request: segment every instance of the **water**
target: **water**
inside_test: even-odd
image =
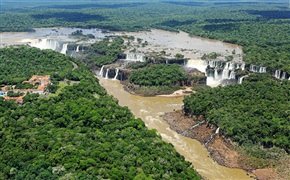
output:
[[[202,60],[195,60],[191,59],[190,61],[189,59],[186,65],[186,67],[195,68],[204,73],[206,72],[206,69],[207,65],[206,61]]]
[[[116,32],[115,35],[131,35],[135,37],[135,39],[140,38],[149,43],[148,46],[138,48],[138,50],[145,53],[154,51],[157,52],[165,51],[167,54],[171,54],[171,58],[178,53],[184,54],[184,58],[188,58],[190,59],[186,65],[188,67],[195,68],[202,72],[205,72],[207,66],[206,62],[201,60],[202,55],[214,52],[227,56],[232,55],[234,57],[233,61],[237,62],[242,63],[242,57],[243,55],[241,46],[236,45],[215,40],[207,39],[194,36],[189,36],[188,33],[180,31],[179,33],[155,29],[151,29],[151,31],[143,32],[127,32],[123,33]],[[207,85],[211,87],[216,87],[222,83],[221,79],[222,75],[216,78],[212,77],[207,77]],[[233,51],[237,52],[234,55],[232,53]],[[229,75],[227,75],[227,79],[229,79]],[[209,65],[214,67],[214,64]],[[244,64],[242,68],[244,69]]]
[[[62,49],[60,53],[65,54],[66,54],[67,50],[68,43],[67,43],[63,44],[63,45]]]
[[[213,52],[220,53],[228,55],[232,55],[232,51],[235,50],[236,52],[235,56],[238,56],[242,54],[242,50],[241,46],[236,45],[215,40],[208,39],[194,36],[189,36],[188,33],[181,31],[178,33],[161,30],[155,29],[153,29],[149,32],[127,32],[124,34],[128,35],[132,35],[136,38],[138,37],[154,45],[158,45],[162,47],[181,49],[187,49],[194,50],[190,53],[194,55],[194,52],[207,53]],[[120,35],[123,33],[115,33]],[[146,47],[144,47],[144,50],[146,50]],[[184,57],[187,57],[186,53]],[[157,47],[155,46],[155,48],[159,48]]]
[[[119,69],[117,67],[115,70],[116,73],[113,80],[116,80],[119,73]]]
[[[135,36],[135,39],[140,38],[148,42],[148,46],[138,48],[138,50],[145,53],[154,51],[156,52],[165,50],[167,54],[170,54],[174,57],[178,53],[182,53],[184,57],[190,59],[186,65],[188,67],[195,68],[202,72],[205,72],[207,64],[200,59],[203,54],[213,52],[219,53],[225,56],[232,55],[232,51],[235,50],[234,60],[238,62],[242,61],[242,51],[241,47],[233,44],[225,43],[224,42],[197,37],[190,37],[186,32],[175,33],[167,31],[162,30],[152,29],[149,33],[148,31],[138,32],[119,32],[108,34],[103,34],[100,30],[92,29],[68,28],[35,28],[36,32],[24,33],[0,33],[3,37],[1,44],[1,46],[5,46],[15,44],[29,44],[35,47],[44,47],[34,42],[45,39],[53,41],[54,39],[59,44],[55,46],[61,46],[53,49],[61,52],[62,48],[61,44],[73,42],[79,44],[85,43],[85,44],[94,42],[101,38],[105,37],[107,35],[131,35]],[[82,42],[75,39],[68,35],[77,30],[82,30],[84,34],[93,34],[97,39],[90,40],[87,42]],[[221,84],[220,78],[221,80],[222,74],[217,79],[209,77],[207,79],[207,86],[215,87]]]
[[[105,78],[108,79],[108,75],[109,69],[106,69],[106,71]]]
[[[165,141],[172,143],[177,151],[184,156],[186,160],[192,162],[196,170],[203,176],[208,179],[214,179],[212,180],[221,179],[235,179],[233,180],[242,179],[251,179],[246,174],[246,172],[240,169],[234,169],[225,167],[219,165],[215,162],[209,157],[209,153],[204,146],[197,141],[193,139],[188,138],[178,134],[170,129],[168,124],[162,119],[161,115],[165,112],[169,112],[174,110],[181,109],[182,105],[182,97],[177,98],[155,97],[143,97],[132,95],[124,90],[122,86],[119,81],[101,78],[99,79],[100,83],[107,91],[111,95],[118,99],[121,106],[128,106],[131,111],[137,118],[141,118],[149,129],[156,129],[163,139]]]
[[[13,45],[34,44],[35,44],[40,40],[54,40],[58,42],[76,42],[77,40],[70,36],[71,33],[76,31],[78,30],[82,30],[84,35],[85,34],[92,34],[96,37],[98,37],[96,39],[92,39],[90,43],[96,41],[101,38],[104,38],[107,34],[102,33],[101,30],[95,29],[91,29],[71,28],[34,28],[36,32],[8,32],[0,33],[1,38],[0,47],[8,46]]]
[[[104,64],[101,68],[99,75],[102,77],[103,77],[103,74]]]

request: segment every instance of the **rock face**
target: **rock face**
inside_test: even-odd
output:
[[[106,65],[101,68],[100,73],[99,75],[105,78],[110,79],[117,79],[121,81],[125,81],[125,80],[129,79],[131,71],[132,70],[122,69],[119,67],[115,65]]]
[[[204,145],[211,137],[211,135],[215,133],[216,127],[211,125],[206,122],[189,131],[187,130],[204,118],[202,116],[198,117],[185,117],[181,111],[174,112],[166,113],[163,118],[169,124],[171,129],[172,129],[178,133],[197,140]],[[210,142],[206,146],[212,157],[216,161],[220,164],[228,167],[235,168],[242,168],[239,164],[239,159],[240,157],[238,153],[232,149],[234,145],[229,141],[225,141],[225,139],[219,135],[218,135]],[[187,133],[183,132],[187,131]]]
[[[190,76],[190,77],[187,83],[185,83],[189,86],[194,86],[194,84],[201,84],[206,85],[206,80],[207,76],[206,78],[205,73],[203,73],[196,69],[191,69],[187,70],[185,69],[186,74]]]
[[[243,158],[238,152],[234,150],[236,146],[231,140],[217,134],[213,140],[208,143],[206,147],[210,153],[211,157],[218,163],[227,167],[234,168],[241,168],[248,171],[252,171],[256,176],[257,179],[265,180],[268,179],[279,179],[275,169],[273,168],[258,169],[254,170],[251,166],[243,163]],[[172,129],[178,133],[183,135],[197,140],[203,144],[211,137],[211,135],[215,133],[216,127],[207,123],[203,123],[192,130],[188,130],[193,126],[197,124],[205,118],[202,116],[197,117],[195,116],[191,117],[185,116],[182,111],[177,111],[173,112],[165,113],[163,119],[169,124],[171,129]]]

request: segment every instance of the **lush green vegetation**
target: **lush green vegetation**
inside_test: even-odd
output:
[[[0,101],[0,179],[102,179],[200,179],[189,163],[184,161],[184,157],[177,153],[171,144],[166,143],[156,134],[155,130],[148,130],[141,119],[135,119],[127,107],[120,107],[116,101],[103,90],[96,79],[85,65],[78,63],[78,67],[74,71],[74,77],[78,77],[79,82],[62,88],[61,92],[54,96],[39,99],[37,94],[32,94],[24,98],[24,103],[21,107],[11,101],[4,101],[1,96]],[[1,49],[1,54],[12,54],[2,59],[1,68],[5,70],[10,69],[12,64],[21,64],[26,61],[28,54],[30,64],[23,64],[12,77],[22,79],[36,73],[33,62],[38,60],[39,55],[43,59],[37,65],[39,69],[47,69],[47,71],[38,71],[45,73],[59,74],[64,73],[65,77],[70,75],[71,59],[53,51],[41,51],[36,48],[13,48]],[[58,68],[61,66],[60,61],[65,67],[69,66],[67,70]],[[2,78],[6,71],[0,71]],[[22,57],[17,56],[20,50]],[[9,61],[2,62],[4,60],[9,57]],[[47,64],[53,65],[54,69]]]
[[[223,134],[240,144],[259,144],[268,147],[276,146],[285,149],[289,154],[290,144],[290,127],[289,110],[290,104],[289,97],[289,92],[290,84],[288,80],[280,82],[270,79],[269,74],[260,74],[258,75],[253,75],[245,79],[242,85],[230,85],[230,86],[208,89],[201,93],[196,93],[184,99],[184,110],[186,114],[199,115],[204,115],[209,122],[218,126],[221,128]]]
[[[29,11],[27,7],[17,12],[15,9],[6,7],[0,16],[1,20],[0,31],[24,31],[31,30],[32,27],[47,27],[64,26],[85,27],[89,28],[94,27],[120,31],[133,31],[153,28],[157,28],[174,31],[183,30],[191,34],[237,44],[242,45],[245,56],[244,60],[249,64],[253,63],[257,65],[267,66],[269,70],[273,72],[277,69],[282,69],[290,74],[289,56],[290,46],[290,31],[288,2],[283,1],[275,2],[204,2],[179,2],[175,1],[151,2],[123,2],[87,3],[83,2],[72,4],[62,4],[51,6],[46,6],[42,5],[39,7],[35,3],[35,8],[31,7]]]
[[[123,42],[124,44],[124,40],[120,37],[116,37],[112,38],[106,38],[96,43],[92,44],[88,51],[86,53],[86,58],[85,62],[91,67],[96,66],[100,67],[103,65],[110,64],[117,60],[120,55],[123,51],[122,50],[124,47]],[[112,41],[112,42],[110,41],[111,39]]]
[[[126,131],[124,119],[132,117],[128,111],[118,107],[115,101],[107,97],[84,67],[73,70],[68,57],[48,51],[44,51],[45,57],[37,50],[29,50],[37,52],[26,54],[24,47],[19,54],[12,49],[1,50],[0,84],[17,84],[35,74],[51,74],[55,80],[69,79],[81,81],[81,83],[65,87],[51,99],[55,104],[45,99],[40,102],[33,94],[25,97],[26,104],[20,108],[11,102],[1,102],[1,144],[8,149],[7,153],[0,157],[2,177],[7,178],[30,179],[34,178],[47,179],[46,175],[50,173],[53,178],[75,176],[81,179],[89,178],[93,168],[94,177],[117,179],[114,175],[120,173],[119,177],[124,179],[142,176],[148,176],[154,178],[175,178],[176,167],[189,167],[177,165],[182,161],[175,161],[167,158],[165,162],[172,162],[178,164],[167,169],[162,163],[161,175],[157,176],[153,171],[160,168],[154,164],[162,155],[149,155],[141,152],[143,148],[142,143],[147,142],[143,130],[138,129],[138,125],[144,126],[140,120],[128,120],[132,126]],[[65,26],[93,28],[97,27],[112,30],[136,31],[153,28],[158,28],[173,31],[182,30],[194,35],[242,45],[246,63],[265,66],[273,73],[277,68],[290,73],[290,41],[289,6],[288,2],[222,2],[214,1],[208,2],[164,1],[162,2],[149,2],[127,3],[117,2],[51,5],[38,7],[6,8],[0,16],[1,21],[0,31],[32,31],[31,27],[46,27]],[[189,114],[203,114],[212,123],[221,127],[223,133],[237,142],[246,146],[250,144],[256,144],[268,147],[276,146],[284,149],[289,152],[290,147],[289,126],[289,81],[276,82],[268,75],[260,75],[247,77],[242,85],[236,85],[205,90],[190,97],[185,98],[185,112]],[[91,67],[109,64],[115,61],[121,52],[123,41],[118,39],[112,43],[107,39],[95,44],[88,51],[87,59],[83,59]],[[158,91],[160,87],[166,88],[177,83],[182,75],[172,77],[178,72],[166,71],[162,75],[158,68],[147,74],[148,70],[139,70],[133,73],[130,81],[142,87],[147,86]],[[109,109],[106,116],[101,112],[97,111],[102,127],[96,130],[95,118],[77,118],[94,114],[87,111],[96,104],[97,108]],[[120,149],[127,154],[120,164],[112,165],[111,153]],[[68,105],[71,103],[77,105],[88,104],[85,115]],[[9,59],[10,53],[17,58],[28,57],[20,63]],[[58,114],[62,113],[68,116],[53,115],[57,105],[64,108]],[[169,145],[161,145],[157,147],[169,148],[163,156],[175,157],[166,153],[173,150]],[[53,139],[46,144],[41,146],[41,136]],[[152,142],[160,142],[160,137],[146,144],[146,148],[153,148]],[[123,142],[123,137],[136,138],[130,141],[133,145],[128,145],[129,141]],[[52,167],[58,167],[60,174],[52,174]],[[111,119],[114,124],[117,116],[122,124],[110,125]],[[70,114],[72,109],[79,113],[75,116]],[[43,57],[48,64],[38,67],[43,61]],[[145,139],[140,142],[139,131]],[[137,69],[148,64],[137,64]],[[114,140],[120,140],[121,149]],[[107,148],[106,141],[114,145]],[[119,109],[123,113],[116,112],[110,109]],[[98,150],[96,154],[91,153],[93,148]],[[37,126],[44,126],[45,133]],[[94,94],[102,94],[98,100]],[[47,104],[49,111],[41,106]],[[1,148],[1,153],[6,152],[6,148]],[[113,157],[117,159],[122,156],[116,156],[114,152]],[[57,60],[63,58],[67,59],[61,62]],[[128,154],[136,155],[132,159]],[[137,155],[141,155],[141,164]],[[3,69],[3,64],[10,65]],[[25,148],[34,153],[29,154]],[[52,152],[53,158],[46,150]],[[14,149],[18,145],[21,150]],[[129,151],[137,149],[137,153]],[[36,61],[30,61],[32,56]],[[52,86],[52,92],[57,90]],[[99,154],[99,149],[105,150]],[[13,158],[19,156],[19,161]],[[27,130],[31,126],[31,133]],[[262,151],[254,152],[256,155]],[[233,58],[228,56],[228,61]],[[94,144],[97,140],[98,146]],[[90,149],[91,144],[95,145]],[[122,147],[132,147],[127,149]]]
[[[235,43],[243,46],[245,54],[244,60],[249,64],[253,64],[267,66],[270,71],[274,72],[275,69],[281,69],[290,73],[289,56],[290,44],[290,31],[288,2],[284,1],[266,2],[214,2],[180,2],[174,1],[152,2],[145,1],[127,3],[129,2],[119,2],[87,3],[83,2],[72,4],[62,4],[50,6],[40,5],[35,4],[33,8],[28,6],[17,9],[4,6],[4,13],[0,15],[1,22],[0,31],[24,31],[29,30],[33,27],[47,27],[64,26],[85,27],[89,28],[94,27],[122,31],[120,30],[131,31],[142,30],[152,28],[157,28],[174,31],[182,30],[194,35],[221,40],[227,42]]]
[[[136,69],[144,68],[145,67],[149,65],[150,64],[146,61],[147,62],[136,62],[129,65],[129,68]]]
[[[51,50],[47,50],[41,51],[36,48],[30,48],[22,46],[15,48],[0,48],[0,64],[1,62],[0,71],[0,85],[6,84],[18,84],[19,87],[24,85],[20,85],[24,80],[28,80],[33,75],[51,75],[52,79],[62,80],[66,77],[69,79],[73,78],[74,71],[72,71],[73,67],[70,57],[57,53]]]
[[[183,69],[177,64],[153,64],[141,63],[137,63],[132,66],[137,68],[141,66],[146,65],[146,67],[132,72],[129,78],[129,82],[132,83],[127,86],[128,90],[143,96],[153,96],[163,94],[168,94],[172,93],[180,88],[181,86],[186,85],[189,78],[183,71]]]
[[[71,36],[78,38],[81,38],[85,40],[86,39],[93,39],[96,37],[92,34],[90,34],[84,35],[82,30],[78,30],[73,32],[72,31]]]
[[[141,86],[173,86],[182,84],[183,83],[181,82],[186,80],[186,76],[180,66],[176,64],[168,65],[170,64],[157,64],[147,68],[138,70],[133,72],[132,73],[129,79],[130,82]]]

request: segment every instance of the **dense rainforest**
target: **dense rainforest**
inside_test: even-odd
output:
[[[132,84],[127,85],[125,89],[129,90],[129,92],[133,92],[143,96],[153,96],[163,94],[169,94],[181,88],[186,82],[189,78],[184,72],[182,68],[177,64],[145,64],[149,66],[144,68],[138,69],[134,71],[130,74],[129,81]],[[133,64],[138,66],[144,64],[142,63],[138,64]]]
[[[45,75],[49,74],[53,78],[60,80],[66,78],[73,73],[73,69],[72,58],[63,55],[59,53],[55,53],[55,52],[51,50],[47,50],[41,51],[35,48],[30,48],[23,46],[15,48],[0,48],[0,58],[1,62],[0,71],[0,85],[4,84],[9,85],[13,85],[21,83],[25,80],[27,80],[33,75]]]
[[[274,72],[276,68],[290,73],[289,56],[290,45],[289,2],[283,0],[272,2],[264,1],[254,2],[250,1],[248,2],[232,1],[224,2],[216,1],[206,2],[200,1],[196,2],[188,1],[164,1],[108,2],[94,2],[82,1],[73,4],[61,3],[53,5],[36,3],[27,5],[20,8],[15,8],[12,3],[4,3],[2,13],[0,16],[1,22],[0,31],[29,31],[31,28],[40,27],[69,26],[91,28],[101,28],[116,31],[128,31],[147,30],[151,28],[158,28],[173,31],[183,30],[191,34],[208,38],[218,39],[223,41],[242,45],[245,54],[244,59],[247,64],[254,64],[268,67],[268,71]]]
[[[242,145],[250,145],[259,144],[269,148],[274,146],[279,147],[285,150],[289,153],[290,147],[290,113],[289,109],[290,105],[289,93],[290,86],[290,82],[287,80],[280,82],[271,79],[269,74],[255,74],[246,78],[242,85],[237,84],[224,87],[220,87],[206,90],[201,93],[196,93],[184,98],[184,110],[187,115],[204,115],[209,122],[221,128],[223,134]]]
[[[149,67],[132,72],[132,73],[129,80],[130,82],[141,86],[173,86],[182,84],[183,83],[181,82],[186,80],[186,76],[183,71],[183,70],[179,65],[175,64],[172,65],[168,64],[158,64]]]
[[[86,61],[84,62],[90,66],[88,67],[93,67],[97,66],[100,67],[107,64],[110,64],[116,61],[120,56],[123,52],[122,50],[125,48],[124,41],[121,37],[115,37],[113,38],[106,38],[98,42],[92,44],[85,52],[85,58],[82,58]]]
[[[0,179],[137,179],[201,179],[193,169],[191,163],[185,161],[183,156],[176,152],[173,146],[162,141],[161,136],[157,135],[155,130],[148,130],[141,119],[136,119],[127,107],[120,107],[117,102],[103,90],[94,76],[83,63],[75,62],[78,66],[74,68],[72,64],[73,59],[49,50],[42,51],[36,48],[19,47],[1,49],[1,54],[10,54],[10,56],[0,56],[1,68],[0,74],[3,78],[4,73],[11,70],[11,66],[18,65],[18,70],[14,69],[17,73],[8,78],[17,79],[24,79],[35,73],[62,75],[65,80],[72,70],[79,83],[71,83],[62,88],[61,92],[53,96],[44,96],[40,97],[29,95],[21,106],[12,101],[6,101],[0,96]],[[39,71],[35,71],[34,62],[36,60]],[[42,56],[42,61],[37,60]],[[19,57],[19,51],[23,56]],[[3,81],[1,85],[8,83]],[[23,66],[23,62],[28,63]]]
[[[17,85],[34,74],[51,74],[54,81],[67,79],[80,82],[65,86],[59,94],[41,99],[31,95],[27,97],[23,106],[17,106],[14,102],[0,100],[0,130],[1,144],[0,179],[40,179],[63,178],[90,179],[94,177],[112,179],[142,179],[147,177],[153,179],[192,179],[199,178],[184,159],[174,150],[172,146],[161,141],[154,131],[145,129],[143,121],[134,118],[127,108],[119,107],[116,102],[104,92],[87,68],[73,59],[50,51],[21,48],[19,54],[12,48],[1,50],[0,85],[11,84]],[[173,31],[182,30],[194,35],[242,45],[244,54],[243,58],[246,63],[264,66],[273,74],[277,68],[290,74],[290,44],[289,3],[284,1],[266,2],[215,1],[207,2],[178,1],[100,2],[83,2],[82,3],[53,5],[49,4],[31,4],[21,7],[14,7],[7,2],[0,14],[0,32],[11,31],[31,31],[37,27],[51,27],[60,26],[107,29],[113,31],[129,31],[148,30],[155,28]],[[288,152],[290,148],[289,125],[289,81],[276,81],[268,74],[245,77],[242,85],[233,85],[204,90],[185,98],[184,112],[193,115],[204,115],[208,121],[220,127],[223,134],[243,146],[261,145],[265,147],[279,147]],[[114,62],[121,51],[121,41],[112,42],[105,40],[91,46],[86,61],[89,66],[100,66]],[[133,81],[139,84],[161,82],[159,78],[146,80],[146,70],[138,70],[137,75]],[[73,70],[72,60],[80,66]],[[36,64],[28,60],[35,59]],[[144,79],[138,79],[139,75]]]

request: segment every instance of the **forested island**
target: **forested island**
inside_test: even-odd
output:
[[[197,179],[201,178],[185,160],[170,144],[163,142],[154,130],[148,130],[140,119],[134,118],[128,108],[119,106],[117,102],[103,90],[91,72],[124,57],[123,52],[126,48],[125,37],[107,38],[84,48],[86,57],[77,59],[59,54],[50,50],[41,51],[35,48],[21,47],[0,49],[0,83],[1,87],[10,86],[22,87],[22,83],[34,75],[50,75],[52,84],[48,86],[45,95],[27,94],[20,106],[13,102],[0,97],[1,109],[0,129],[1,145],[0,177],[4,179],[68,179],[72,178],[81,179],[105,178],[114,179]],[[246,63],[246,70],[238,70],[239,77],[245,77],[243,83],[215,88],[201,88],[201,92],[190,95],[184,99],[183,116],[197,117],[196,122],[206,121],[210,129],[216,128],[224,139],[229,139],[237,145],[234,149],[247,155],[250,168],[276,168],[277,177],[287,180],[290,176],[289,167],[290,132],[289,115],[289,92],[290,86],[288,78],[283,80],[273,77],[276,70],[285,72],[285,77],[290,75],[290,38],[289,11],[287,2],[282,1],[272,2],[217,2],[186,2],[170,1],[89,3],[85,1],[75,4],[32,4],[16,9],[13,4],[5,3],[3,12],[0,16],[1,20],[0,32],[35,31],[31,28],[44,27],[68,27],[99,28],[110,31],[137,31],[155,28],[177,32],[181,30],[193,35],[241,45],[243,49],[243,59]],[[186,76],[178,65],[147,62],[132,65],[128,81],[136,92],[152,95],[171,92],[192,81],[199,82],[199,78]],[[251,72],[250,65],[267,67],[267,73],[258,75]]]

